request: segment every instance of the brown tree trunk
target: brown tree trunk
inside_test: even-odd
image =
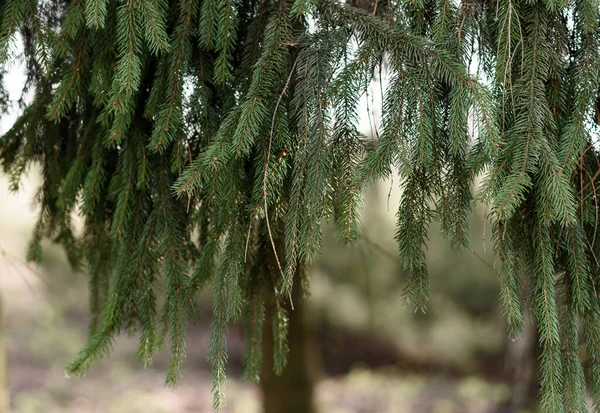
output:
[[[6,376],[6,353],[4,345],[4,333],[2,300],[0,296],[0,413],[8,413],[9,409],[9,404],[7,383]]]
[[[288,336],[289,352],[288,362],[281,376],[277,376],[274,372],[273,359],[273,332],[271,315],[267,314],[264,324],[262,347],[263,355],[263,362],[260,381],[263,400],[264,413],[316,413],[315,396],[315,386],[318,374],[319,361],[316,343],[316,331],[313,319],[307,308],[307,304],[302,297],[301,281],[297,279],[294,284],[292,298],[294,306],[292,311],[289,303],[285,303],[289,318],[289,332]]]
[[[541,354],[541,350],[539,344],[539,335],[534,323],[532,322],[533,316],[528,310],[524,314],[524,324],[523,335],[517,340],[509,342],[507,353],[507,366],[511,372],[513,392],[511,403],[511,407],[517,410],[533,409],[536,405],[538,388],[537,383],[537,377],[539,373],[539,358]]]

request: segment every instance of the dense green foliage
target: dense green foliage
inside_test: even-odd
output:
[[[157,349],[168,344],[172,356],[166,382],[173,385],[181,373],[187,323],[197,317],[196,293],[212,283],[214,302],[209,358],[213,368],[215,408],[222,406],[225,377],[227,323],[244,320],[247,334],[246,377],[258,380],[261,360],[260,346],[265,308],[273,309],[274,367],[281,371],[287,360],[287,316],[281,303],[290,299],[293,282],[307,283],[305,269],[321,248],[321,221],[335,219],[341,241],[348,244],[359,238],[362,195],[368,183],[399,170],[402,199],[398,209],[397,239],[402,266],[411,273],[405,298],[417,309],[425,309],[429,291],[425,254],[428,227],[436,220],[454,247],[469,249],[467,218],[474,199],[489,207],[503,303],[513,335],[521,333],[524,308],[531,308],[536,317],[542,347],[540,400],[542,412],[585,411],[586,381],[579,352],[590,361],[589,387],[600,412],[600,336],[598,210],[595,181],[600,171],[596,146],[600,66],[599,1],[577,0],[570,3],[551,0],[393,0],[342,4],[327,0],[3,0],[0,12],[0,57],[5,64],[17,59],[17,32],[23,40],[27,77],[26,90],[34,95],[13,127],[0,139],[0,161],[17,189],[21,176],[33,162],[40,164],[44,180],[38,195],[41,213],[27,257],[41,261],[41,241],[47,237],[63,245],[73,266],[85,265],[90,275],[91,322],[89,343],[67,369],[70,374],[83,374],[107,352],[118,332],[140,331],[139,359],[148,363]],[[359,99],[383,70],[390,80],[383,94],[383,116],[374,145],[357,131]],[[74,210],[84,218],[84,234],[76,236],[71,218]],[[472,183],[480,173],[485,177],[480,192],[472,195]],[[164,278],[164,298],[155,291],[160,278]],[[586,352],[579,351],[581,330]]]

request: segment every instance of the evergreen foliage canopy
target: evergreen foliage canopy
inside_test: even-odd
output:
[[[0,163],[15,187],[32,162],[41,165],[43,180],[37,197],[41,210],[27,259],[41,261],[41,241],[46,237],[64,246],[71,264],[89,271],[92,320],[88,343],[67,369],[70,374],[83,374],[110,350],[113,337],[125,330],[140,331],[138,358],[148,363],[157,349],[168,344],[172,356],[166,382],[172,386],[181,374],[187,323],[197,316],[196,293],[212,283],[214,307],[209,350],[215,410],[224,404],[227,324],[234,321],[246,322],[245,377],[257,381],[260,369],[262,325],[266,308],[274,308],[275,370],[282,371],[287,360],[287,315],[279,303],[289,299],[293,283],[307,281],[304,269],[321,250],[321,221],[335,220],[341,243],[353,243],[360,235],[360,211],[366,186],[398,169],[402,188],[396,235],[402,267],[411,273],[405,297],[417,309],[425,309],[429,292],[425,252],[428,228],[437,221],[454,248],[469,248],[468,217],[473,200],[489,206],[502,303],[513,335],[522,331],[524,307],[534,312],[542,346],[540,406],[542,412],[583,412],[588,387],[600,413],[600,249],[596,180],[600,173],[600,155],[597,148],[600,95],[600,6],[597,0],[388,0],[347,4],[324,0],[6,0],[0,4],[0,56],[3,66],[23,57],[27,70],[26,90],[34,96],[14,125],[0,140]],[[357,130],[357,102],[383,67],[391,81],[383,93],[382,124],[373,146]],[[580,356],[580,332],[592,370],[586,383]],[[74,234],[72,212],[80,213],[85,225],[82,236]],[[485,177],[480,191],[473,195],[471,187],[479,173]],[[164,300],[156,295],[156,285],[163,278],[166,286]],[[23,40],[24,52],[18,57],[17,36]],[[6,100],[1,92],[0,106],[5,113]]]

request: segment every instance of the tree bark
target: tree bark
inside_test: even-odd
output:
[[[513,390],[513,394],[511,402],[511,407],[517,410],[531,409],[535,407],[537,400],[538,387],[537,383],[537,379],[539,372],[539,358],[541,355],[541,349],[539,345],[539,335],[534,323],[532,322],[533,316],[528,310],[524,314],[524,326],[522,338],[509,342],[507,353],[507,366],[511,372],[511,378]]]
[[[318,374],[319,357],[317,353],[316,338],[316,331],[313,319],[307,308],[307,304],[302,295],[301,281],[298,276],[295,281],[292,296],[294,307],[292,311],[289,302],[284,304],[289,316],[289,331],[288,335],[289,355],[287,364],[281,376],[277,376],[274,372],[273,359],[273,332],[271,315],[268,311],[264,324],[262,347],[262,357],[261,386],[264,413],[316,413],[315,394],[315,386]]]
[[[2,298],[0,296],[0,413],[8,413],[9,405],[8,390],[6,377],[7,377],[6,371],[7,367],[6,362],[6,351],[4,345],[4,332]]]

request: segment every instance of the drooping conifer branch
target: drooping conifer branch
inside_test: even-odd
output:
[[[598,178],[600,167],[598,112],[600,84],[600,6],[596,0],[468,1],[342,3],[325,0],[264,1],[210,0],[69,0],[63,1],[7,0],[0,5],[0,64],[12,63],[17,53],[17,34],[22,38],[28,89],[34,96],[12,128],[0,139],[0,163],[15,187],[31,165],[39,164],[43,178],[38,197],[40,213],[27,258],[40,262],[42,240],[47,237],[64,246],[73,265],[84,265],[90,275],[90,298],[93,315],[88,343],[67,370],[81,375],[108,353],[115,336],[126,329],[140,331],[139,359],[148,364],[157,349],[168,343],[172,356],[166,382],[173,385],[181,374],[187,323],[196,316],[196,293],[212,284],[214,298],[209,357],[213,370],[215,410],[224,404],[227,323],[244,319],[247,329],[245,377],[256,380],[261,368],[260,346],[266,310],[271,313],[276,369],[281,372],[287,359],[287,316],[283,305],[298,275],[321,251],[323,220],[334,219],[342,242],[351,243],[360,238],[362,200],[368,184],[398,174],[402,195],[398,206],[396,235],[401,265],[412,273],[404,295],[415,308],[425,309],[429,292],[425,253],[428,229],[436,223],[454,248],[469,248],[468,218],[474,199],[490,206],[496,267],[501,282],[500,300],[514,336],[523,329],[523,312],[529,304],[535,315],[542,346],[540,403],[545,412],[582,411],[586,382],[578,354],[580,323],[591,367],[588,383],[598,411],[600,396],[600,322],[598,302]],[[358,103],[381,72],[390,80],[382,94],[382,116],[375,143],[358,133]],[[79,210],[84,218],[84,234],[76,237],[71,216]],[[166,285],[163,303],[157,297],[159,283]],[[483,181],[477,195],[471,188],[479,175]],[[0,111],[6,113],[5,94],[0,89]],[[524,299],[522,291],[531,291],[531,300]]]

